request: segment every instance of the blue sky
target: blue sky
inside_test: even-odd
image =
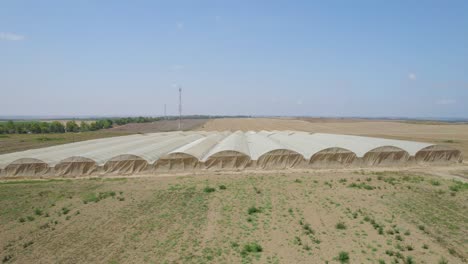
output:
[[[0,0],[0,115],[162,115],[165,103],[169,114],[177,114],[177,84],[183,87],[184,114],[352,116],[459,117],[468,118],[468,1],[251,1],[113,1],[109,0],[81,1],[48,1]]]

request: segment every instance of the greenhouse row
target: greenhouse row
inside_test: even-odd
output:
[[[416,164],[446,164],[462,162],[461,151],[446,146],[426,143],[357,136],[289,131],[274,131],[246,132],[236,131],[214,132],[192,131],[190,132],[176,132],[141,134],[85,141],[0,155],[0,177],[82,176],[101,175],[154,174],[168,172],[206,170],[279,169],[298,168],[330,168],[407,165]]]

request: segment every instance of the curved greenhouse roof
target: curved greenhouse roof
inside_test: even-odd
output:
[[[189,170],[194,169],[254,169],[302,167],[379,166],[413,164],[450,163],[461,162],[462,156],[460,151],[450,147],[428,143],[358,136],[291,131],[229,132],[231,131],[219,132],[190,131],[181,132],[151,133],[92,140],[50,147],[0,155],[0,177],[6,177],[48,175],[52,176],[102,174],[109,172],[118,173],[157,172],[153,168],[162,167],[166,170],[179,169]]]

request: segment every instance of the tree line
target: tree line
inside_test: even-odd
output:
[[[58,121],[47,122],[43,121],[14,121],[10,120],[5,122],[0,121],[0,134],[34,134],[55,133],[78,132],[96,131],[102,129],[106,129],[111,128],[115,125],[124,125],[130,123],[147,123],[162,120],[177,120],[179,116],[170,116],[166,117],[135,117],[113,118],[109,118],[92,121],[83,121],[79,123],[74,120],[68,121],[64,124]],[[250,116],[223,116],[193,115],[189,115],[181,117],[184,119],[200,119],[223,118],[241,118],[252,117]]]
[[[58,121],[47,122],[41,121],[14,121],[0,122],[0,134],[32,134],[55,133],[78,132],[96,131],[102,129],[106,129],[111,128],[115,125],[124,125],[130,123],[146,123],[161,120],[161,118],[145,117],[126,117],[128,118],[105,119],[97,120],[89,122],[90,121],[82,121],[80,124],[73,120],[68,121],[64,124]]]

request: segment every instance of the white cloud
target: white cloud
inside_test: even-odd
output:
[[[440,105],[451,105],[456,104],[456,100],[450,99],[440,99],[442,100],[437,100],[435,103],[435,104]]]
[[[25,39],[25,36],[13,33],[5,32],[0,32],[0,40],[11,41],[21,41]]]
[[[303,104],[302,100],[297,100],[296,104],[298,105],[302,105]]]
[[[177,22],[176,25],[177,29],[180,30],[184,29],[184,23],[182,22]]]
[[[417,79],[417,77],[415,73],[409,73],[408,75],[408,79],[413,81]]]

